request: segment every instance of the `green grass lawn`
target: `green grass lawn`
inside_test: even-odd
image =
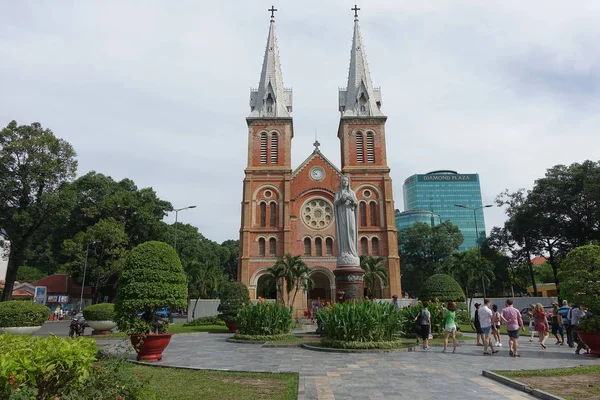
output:
[[[245,373],[199,370],[189,370],[158,367],[130,364],[129,368],[133,374],[137,371],[145,378],[149,378],[152,391],[156,393],[160,399],[194,400],[198,399],[209,400],[296,400],[298,396],[298,374],[284,373],[279,374],[259,373]]]
[[[475,333],[475,331],[470,324],[459,324],[460,330],[462,332],[471,333]],[[500,332],[502,334],[507,334],[506,326],[505,325],[501,325]],[[528,333],[529,333],[528,329],[527,332]]]
[[[600,365],[587,366],[568,368],[510,371],[493,371],[496,373],[511,378],[535,388],[548,392],[566,399],[600,398]]]

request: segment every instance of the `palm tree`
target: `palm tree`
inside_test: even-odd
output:
[[[192,314],[192,318],[195,318],[195,310],[199,299],[215,298],[218,294],[221,284],[226,278],[222,270],[218,265],[211,263],[202,263],[197,261],[193,261],[188,264],[186,273],[188,280],[188,285],[190,296],[195,295],[196,299],[195,305]]]
[[[374,257],[366,255],[360,255],[360,266],[364,271],[364,279],[367,295],[372,297],[375,291],[375,285],[377,280],[381,280],[384,286],[388,286],[388,272],[384,263],[386,258],[382,257]]]
[[[300,289],[307,291],[311,281],[310,274],[310,269],[299,256],[293,256],[287,252],[283,257],[278,259],[275,265],[267,270],[273,277],[276,281],[278,295],[281,294],[284,304],[293,305],[297,294]],[[284,298],[284,289],[287,296]],[[295,293],[291,296],[292,291]]]

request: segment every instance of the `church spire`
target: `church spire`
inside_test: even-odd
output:
[[[361,9],[356,6],[352,9],[354,12],[354,28],[347,88],[340,89],[339,98],[339,108],[342,116],[384,116],[380,109],[382,102],[380,88],[373,87],[361,35],[358,19],[358,11]]]
[[[270,10],[271,16],[269,31],[258,89],[251,89],[250,100],[250,106],[251,110],[250,117],[289,117],[292,110],[292,90],[284,88],[283,83],[276,35],[275,34],[275,23],[274,12],[278,10],[272,6]]]

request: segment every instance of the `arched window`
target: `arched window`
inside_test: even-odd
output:
[[[278,162],[278,135],[275,131],[271,135],[271,158],[270,160],[271,164],[277,164]]]
[[[311,239],[309,238],[305,238],[304,241],[304,255],[306,256],[310,256],[311,254]]]
[[[271,202],[273,203],[270,203],[270,227],[276,227],[276,219],[277,205],[275,202]]]
[[[372,226],[376,226],[378,225],[377,220],[378,222],[377,215],[377,206],[376,202],[370,202],[369,207],[370,205],[370,225]]]
[[[318,256],[322,256],[322,239],[320,238],[316,238],[315,241],[315,255]]]
[[[359,212],[360,222],[360,226],[363,227],[367,226],[367,216],[366,203],[364,202],[360,202],[359,205]]]
[[[379,239],[375,237],[372,240],[372,255],[375,256],[379,256],[380,252],[379,247]]]
[[[259,256],[265,256],[265,247],[266,243],[264,238],[260,238],[258,241],[259,251]]]
[[[361,255],[367,255],[368,253],[368,239],[364,237],[362,238],[361,239]]]
[[[263,132],[260,136],[260,164],[267,164],[267,145],[268,141],[267,134]]]
[[[272,256],[276,256],[276,239],[274,238],[270,238],[269,241],[269,255]]]
[[[375,162],[374,141],[374,136],[373,132],[368,132],[367,135],[367,159],[368,163],[373,163]]]
[[[266,203],[262,202],[261,201],[259,208],[259,223],[261,227],[265,227],[266,225]]]
[[[357,163],[364,163],[364,147],[363,134],[359,131],[356,135],[356,149]]]
[[[326,244],[326,255],[330,256],[333,255],[333,240],[330,238],[326,238],[325,242]]]

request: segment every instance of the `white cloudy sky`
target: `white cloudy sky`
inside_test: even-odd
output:
[[[0,0],[0,126],[15,118],[20,125],[38,121],[73,144],[78,154],[80,175],[93,169],[118,179],[131,178],[140,186],[150,186],[177,208],[193,204],[199,207],[180,214],[180,220],[196,225],[206,237],[219,241],[238,237],[243,170],[246,162],[249,87],[257,86],[268,28],[270,1],[150,1]],[[453,169],[464,173],[479,172],[484,202],[490,203],[502,189],[529,188],[551,165],[600,159],[600,0],[580,0],[573,2],[558,0],[499,1],[463,0],[394,1],[370,0],[360,11],[361,28],[374,84],[382,87],[384,112],[388,115],[387,130],[388,161],[392,171],[396,208],[402,209],[402,182],[408,175],[439,169]],[[285,84],[294,88],[294,114],[293,167],[311,153],[316,128],[325,155],[339,165],[337,90],[346,83],[352,32],[352,3],[346,1],[287,1],[277,3],[277,30]],[[505,219],[500,208],[486,211],[487,230]]]

